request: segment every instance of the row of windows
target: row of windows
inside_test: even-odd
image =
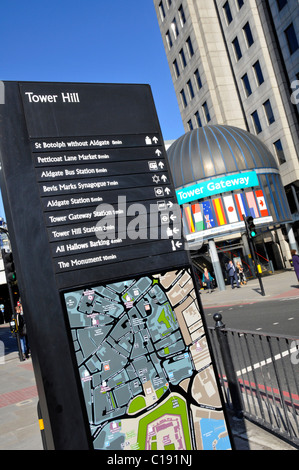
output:
[[[242,27],[247,46],[249,48],[250,48],[254,42],[254,41],[249,22],[248,22]],[[240,60],[242,56],[242,52],[239,41],[238,37],[236,36],[232,42],[232,44],[235,56],[236,61]]]
[[[208,124],[211,120],[211,118],[208,105],[206,101],[202,104],[202,110],[201,110],[204,117],[205,123],[206,124]],[[195,123],[196,123],[196,127],[201,127],[203,126],[199,111],[198,112],[198,109],[194,115]],[[188,128],[190,131],[194,129],[192,118],[187,122]]]
[[[172,48],[173,44],[173,39],[175,40],[179,35],[179,30],[177,24],[176,19],[174,18],[171,24],[171,30],[168,30],[165,35],[169,51]],[[185,22],[185,16],[183,16]]]
[[[185,69],[187,65],[187,61],[185,51],[183,46],[179,52],[179,62],[176,58],[173,63],[173,68],[175,75],[176,79],[180,76],[181,70]],[[185,42],[188,54],[187,58],[191,59],[194,54],[194,51],[191,39],[189,36]]]
[[[227,0],[223,6],[223,9],[225,14],[227,25],[228,25],[233,21],[233,17],[231,11],[229,1]],[[237,6],[239,10],[241,9],[244,4],[244,0],[237,0]]]
[[[184,10],[182,5],[180,5],[180,7],[178,9],[179,18],[182,28],[186,21]],[[164,21],[166,14],[164,6],[163,0],[161,0],[159,4],[159,11],[161,20]],[[166,2],[168,9],[169,9],[172,3],[172,0],[166,0]],[[174,21],[176,25],[176,20],[174,17]]]
[[[227,25],[228,25],[233,21],[233,17],[231,11],[229,0],[227,0],[223,6],[223,9],[225,14]],[[279,11],[280,11],[287,5],[288,1],[289,0],[276,0],[277,6]],[[237,0],[237,5],[239,10],[241,9],[244,4],[244,0]]]
[[[162,22],[163,21],[166,15],[164,5],[163,0],[159,3],[159,11]],[[169,9],[172,3],[172,0],[168,0],[166,1],[167,5],[168,9]]]
[[[263,103],[263,107],[264,111],[268,124],[269,125],[270,125],[275,122],[275,119],[272,106],[270,100],[268,99]],[[273,143],[273,148],[274,146],[275,153],[280,164],[284,163],[286,161],[281,140],[279,139]],[[251,115],[252,120],[256,134],[258,134],[263,131],[261,124],[258,112],[256,109]]]
[[[275,122],[275,119],[273,111],[270,100],[268,98],[263,104],[263,108],[267,119],[268,125],[270,125]],[[258,112],[256,109],[251,115],[254,127],[256,134],[258,134],[262,132],[262,128]]]
[[[180,92],[181,100],[183,108],[186,108],[188,104],[188,101],[191,101],[195,96],[195,91],[199,91],[202,87],[202,83],[199,71],[200,70],[196,69],[193,75],[193,79],[191,78],[188,80],[186,85],[188,92],[188,100],[187,98],[184,87]],[[195,90],[193,84],[195,81]]]
[[[173,40],[174,40],[179,36],[180,32],[178,25],[178,23],[176,17],[174,17],[171,23],[171,28],[166,33],[166,39],[169,50],[173,45]],[[182,29],[186,22],[186,18],[182,4],[178,9],[179,22]],[[166,16],[163,1],[161,1],[159,5],[160,17],[161,15],[162,22]],[[171,5],[171,0],[170,3]]]
[[[294,25],[295,24],[291,23],[284,31],[290,54],[291,55],[296,52],[299,47],[298,41]],[[242,29],[243,29],[244,36],[248,47],[249,49],[254,42],[254,41],[249,22],[247,22]],[[240,60],[242,56],[242,52],[239,41],[237,35],[232,42],[232,44],[236,60],[236,62]],[[225,14],[227,25],[229,25],[233,20],[229,3],[229,0],[227,0],[223,7]],[[281,0],[277,2],[279,10],[280,10],[287,4],[287,0]]]
[[[254,72],[255,77],[257,86],[259,86],[264,82],[264,78],[259,60],[254,63],[252,67]],[[250,81],[247,73],[245,73],[241,78],[245,95],[247,97],[249,97],[252,93],[252,89]]]

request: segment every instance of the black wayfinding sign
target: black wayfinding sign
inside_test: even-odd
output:
[[[29,335],[47,446],[54,449],[159,450],[192,450],[211,447],[227,448],[231,446],[201,314],[201,304],[195,289],[192,270],[181,236],[181,213],[177,206],[161,133],[150,89],[147,85],[122,85],[51,83],[26,83],[4,82],[5,104],[0,105],[1,184],[10,236]],[[203,438],[205,420],[209,420],[209,434],[218,439]]]

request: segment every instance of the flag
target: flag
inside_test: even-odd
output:
[[[191,208],[193,215],[195,226],[195,230],[198,231],[204,230],[204,225],[203,218],[199,203],[198,203],[191,205]]]
[[[260,213],[262,217],[269,216],[269,214],[265,200],[264,195],[262,190],[256,190],[255,192]]]
[[[245,216],[249,215],[247,210],[243,193],[238,193],[240,194],[234,194],[238,214],[241,221],[243,220],[243,215]]]
[[[188,227],[189,233],[193,233],[195,232],[195,228],[193,220],[191,211],[190,206],[188,206],[184,208],[185,215]]]
[[[210,201],[204,201],[202,204],[202,208],[204,219],[204,221],[206,229],[212,228],[216,226],[215,221],[212,210]]]
[[[223,200],[228,218],[230,223],[238,222],[239,221],[238,214],[236,210],[234,202],[233,197],[232,195],[226,195],[228,196],[223,196]]]
[[[224,209],[223,204],[220,198],[216,199],[215,199],[212,201],[215,212],[218,225],[223,225],[227,224],[227,222]]]
[[[259,213],[255,198],[254,193],[252,192],[247,192],[246,195],[246,197],[249,209],[250,209],[250,214],[253,218],[257,218],[259,217]]]

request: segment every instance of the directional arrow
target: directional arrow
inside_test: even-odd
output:
[[[152,141],[153,140],[156,145],[159,140],[157,137],[156,137],[153,137]]]
[[[170,217],[170,218],[173,222],[176,218],[177,220],[177,216],[174,216],[173,213]]]
[[[165,165],[161,160],[158,164],[158,166],[162,169],[163,169]]]
[[[173,205],[173,204],[170,200],[167,204],[167,205],[170,209]]]
[[[162,175],[161,178],[161,180],[165,183],[167,180],[167,176],[166,175]]]
[[[155,152],[159,157],[162,153],[158,148]]]
[[[176,242],[175,244],[177,248],[180,248],[182,245],[182,243],[180,242]]]
[[[165,189],[165,193],[169,195],[171,191],[168,187],[166,188]]]

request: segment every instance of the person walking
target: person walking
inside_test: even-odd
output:
[[[234,289],[234,282],[236,282],[237,288],[240,288],[240,286],[237,274],[236,269],[232,261],[233,260],[230,260],[227,267],[228,276],[230,277],[230,281],[232,289]]]
[[[26,325],[23,313],[22,303],[19,300],[16,307],[15,308],[17,318],[18,328],[18,332],[20,340],[21,348],[24,360],[29,358],[30,354],[28,342]]]
[[[242,285],[246,285],[247,282],[246,279],[243,266],[242,266],[240,262],[237,262],[236,266],[236,270],[239,277],[240,284]]]
[[[299,257],[296,250],[292,249],[294,250],[291,250],[293,265],[297,278],[297,279],[299,283]]]
[[[208,289],[208,293],[211,293],[212,291],[211,286],[212,288],[212,282],[214,279],[208,271],[208,270],[209,269],[205,268],[203,273],[202,280],[204,286],[206,284]]]

